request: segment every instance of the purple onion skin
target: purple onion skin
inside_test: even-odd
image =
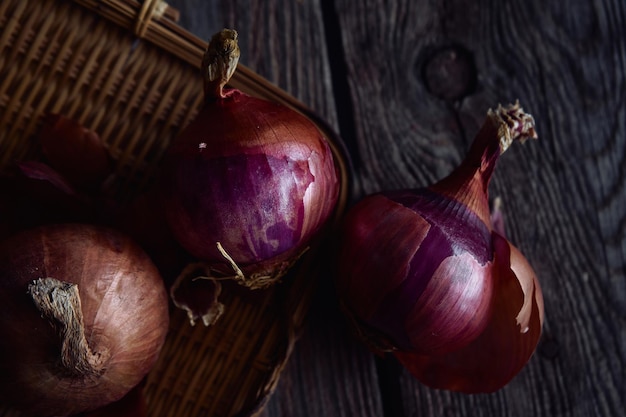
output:
[[[168,222],[178,242],[194,256],[210,263],[228,265],[215,243],[220,242],[229,255],[248,272],[270,271],[277,265],[299,255],[319,229],[324,225],[332,213],[338,197],[339,183],[330,148],[321,134],[309,120],[285,106],[249,96],[237,90],[228,90],[223,98],[207,102],[201,112],[173,143],[164,160],[161,178],[162,195]]]
[[[435,389],[444,389],[468,393],[490,393],[498,390],[510,382],[526,364],[532,356],[540,339],[544,315],[544,302],[542,292],[536,274],[522,253],[503,237],[494,231],[491,236],[494,249],[494,292],[493,309],[488,325],[480,336],[461,349],[441,355],[422,355],[410,352],[395,351],[394,355],[405,368],[425,385]]]
[[[460,202],[426,189],[374,194],[363,199],[349,211],[343,224],[338,290],[345,307],[365,329],[380,338],[377,343],[398,349],[426,354],[447,352],[465,345],[478,336],[486,326],[493,286],[489,277],[492,259],[490,231],[476,214]]]
[[[374,351],[391,351],[400,364],[421,382],[433,388],[470,393],[493,392],[503,387],[520,371],[535,351],[541,332],[544,312],[543,297],[535,272],[519,250],[494,230],[488,201],[488,186],[498,158],[514,142],[537,138],[533,118],[517,104],[488,111],[485,122],[477,134],[465,159],[451,174],[427,188],[373,194],[366,197],[349,210],[343,223],[336,286],[343,307],[358,333]]]

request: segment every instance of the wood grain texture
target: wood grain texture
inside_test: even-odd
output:
[[[322,287],[311,321],[262,416],[379,416],[392,417],[427,416],[618,416],[626,409],[626,101],[626,6],[622,0],[509,0],[447,1],[397,0],[382,2],[360,0],[239,2],[229,1],[173,0],[168,2],[181,11],[181,25],[205,38],[223,26],[236,27],[241,33],[242,62],[309,105],[342,133],[354,164],[354,199],[376,190],[423,186],[449,173],[461,160],[489,107],[519,99],[524,108],[535,116],[540,139],[509,150],[500,160],[489,192],[503,198],[508,237],[524,252],[540,277],[546,304],[546,324],[538,352],[515,380],[496,394],[467,396],[424,388],[392,360],[377,360],[349,335],[328,286]],[[476,82],[461,99],[445,100],[431,93],[438,90],[424,80],[425,69],[437,53],[448,50],[467,51],[476,70]],[[460,74],[442,70],[437,82],[455,84]]]
[[[237,29],[242,53],[240,62],[285,90],[311,108],[335,130],[339,130],[335,100],[333,92],[326,38],[321,6],[318,1],[245,1],[172,0],[167,2],[181,13],[179,24],[198,36],[208,39],[212,34],[224,27]],[[352,337],[341,314],[337,310],[337,303],[330,283],[326,281],[320,285],[312,317],[295,347],[291,361],[283,372],[276,391],[269,400],[261,417],[286,416],[353,416],[374,417],[382,415],[382,402],[377,381],[375,361],[372,355]]]
[[[546,326],[542,344],[527,368],[508,387],[492,395],[465,396],[426,389],[397,367],[404,415],[449,416],[557,416],[617,415],[624,409],[626,321],[625,260],[625,121],[624,102],[626,18],[622,2],[493,1],[463,2],[393,1],[377,7],[372,2],[337,1],[357,130],[359,170],[365,192],[425,184],[444,175],[458,163],[489,107],[518,99],[536,118],[540,140],[510,150],[500,160],[490,193],[504,198],[509,238],[527,255],[540,277],[546,302]],[[423,52],[452,44],[461,45],[473,54],[478,76],[476,90],[460,101],[447,102],[430,95],[422,79]]]

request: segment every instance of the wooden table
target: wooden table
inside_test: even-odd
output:
[[[508,236],[526,255],[540,277],[546,304],[546,321],[540,346],[528,365],[507,387],[491,395],[464,395],[427,389],[390,359],[377,358],[352,337],[337,307],[329,283],[322,283],[306,329],[263,416],[359,416],[363,417],[456,416],[617,416],[626,410],[626,8],[623,1],[558,0],[408,1],[289,0],[285,1],[169,0],[181,13],[181,25],[204,39],[225,26],[240,31],[241,62],[309,105],[341,134],[353,162],[353,200],[373,191],[427,184],[447,174],[458,164],[489,108],[519,99],[525,109],[534,115],[541,140],[512,148],[501,158],[489,193],[503,198]]]

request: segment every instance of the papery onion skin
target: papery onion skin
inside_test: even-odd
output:
[[[103,141],[98,134],[84,127],[77,121],[63,115],[51,113],[45,115],[42,119],[42,125],[37,135],[44,154],[49,164],[57,170],[75,186],[82,189],[98,188],[102,182],[112,171],[112,161]]]
[[[0,401],[22,410],[25,415],[44,416],[65,416],[94,409],[120,399],[141,381],[155,363],[167,333],[169,319],[167,293],[157,269],[140,247],[127,237],[111,229],[80,224],[60,224],[44,226],[21,232],[0,243]],[[54,326],[38,309],[28,293],[30,285],[40,279],[50,277],[66,283],[77,284],[86,339],[90,350],[101,361],[93,372],[81,374],[76,371],[63,368],[60,362],[59,322]]]
[[[470,210],[453,200],[432,193],[426,190],[408,192],[384,193],[368,196],[350,210],[344,222],[338,286],[338,292],[347,309],[366,326],[376,329],[386,340],[378,343],[398,349],[425,353],[451,351],[468,343],[482,333],[490,312],[490,303],[493,287],[489,276],[492,263],[489,230]],[[364,252],[370,254],[367,261],[363,261]]]
[[[338,198],[339,182],[330,147],[317,127],[307,118],[284,105],[253,97],[235,89],[224,89],[218,87],[204,87],[208,95],[204,106],[195,118],[174,141],[165,156],[161,171],[160,182],[167,219],[175,236],[182,246],[192,254],[226,275],[234,275],[232,266],[217,246],[218,242],[246,275],[280,277],[308,246],[311,239],[330,218]],[[215,49],[219,54],[223,50],[210,44],[206,54]]]
[[[409,352],[397,351],[393,354],[413,375],[423,383],[433,388],[470,393],[490,393],[502,388],[513,379],[533,355],[540,337],[544,316],[544,303],[541,289],[535,272],[521,252],[503,237],[494,232],[493,237],[495,256],[493,313],[485,330],[479,337],[463,348],[451,353],[439,355],[422,355]]]
[[[485,331],[491,319],[494,293],[494,249],[488,199],[488,186],[498,158],[512,142],[536,137],[533,119],[516,104],[488,112],[488,117],[478,133],[466,158],[449,176],[428,187],[379,193],[367,196],[349,210],[342,225],[336,287],[343,307],[359,333],[376,350],[396,350],[418,355],[442,355],[456,351],[468,345]]]
[[[330,149],[317,129],[310,122],[284,106],[251,97],[234,89],[223,101],[205,106],[198,118],[185,129],[169,150],[163,168],[163,186],[166,192],[165,205],[169,221],[178,240],[193,254],[201,259],[224,263],[224,259],[214,243],[219,242],[242,265],[261,262],[282,254],[285,260],[303,249],[300,243],[308,240],[333,210],[338,191],[336,174]]]
[[[72,221],[79,222],[92,222],[97,220],[98,212],[94,204],[76,191],[60,174],[48,165],[37,161],[23,161],[15,165],[15,170],[10,170],[4,175],[0,174],[0,235],[0,239],[8,236],[18,231],[48,223],[56,223]]]

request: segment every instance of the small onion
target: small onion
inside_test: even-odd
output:
[[[506,384],[531,357],[539,338],[543,311],[541,292],[534,272],[520,253],[492,228],[488,198],[488,185],[499,156],[514,142],[536,137],[533,119],[516,104],[490,111],[467,156],[460,166],[446,178],[426,188],[377,193],[366,197],[349,210],[343,223],[336,283],[342,306],[360,334],[374,349],[393,351],[403,364],[421,381],[435,387],[471,392],[493,391]],[[477,347],[486,345],[497,346],[501,361],[497,370],[491,368],[486,356],[472,356]],[[489,373],[493,378],[482,378]]]
[[[95,221],[98,213],[92,201],[81,194],[57,171],[47,164],[37,161],[23,161],[15,164],[14,169],[8,171],[0,176],[0,239],[20,230],[37,226],[48,223],[58,223],[71,221],[80,222],[88,222]]]
[[[97,133],[86,128],[77,121],[60,114],[49,113],[42,118],[42,124],[37,136],[44,154],[48,163],[64,176],[72,184],[80,189],[97,189],[105,178],[112,172],[112,161],[105,144]]]
[[[167,220],[176,238],[187,251],[209,265],[215,276],[232,277],[250,288],[268,287],[279,280],[306,249],[312,239],[327,221],[335,207],[339,190],[338,177],[331,150],[323,135],[309,119],[284,105],[250,96],[238,90],[224,88],[235,70],[240,55],[236,31],[225,29],[212,37],[203,60],[205,103],[200,112],[172,144],[164,158],[160,183]]]
[[[0,245],[0,400],[33,416],[64,416],[95,409],[120,399],[139,383],[155,363],[167,333],[169,319],[167,293],[157,269],[141,248],[125,235],[104,227],[79,224],[59,224],[43,226],[21,232],[4,240]]]

